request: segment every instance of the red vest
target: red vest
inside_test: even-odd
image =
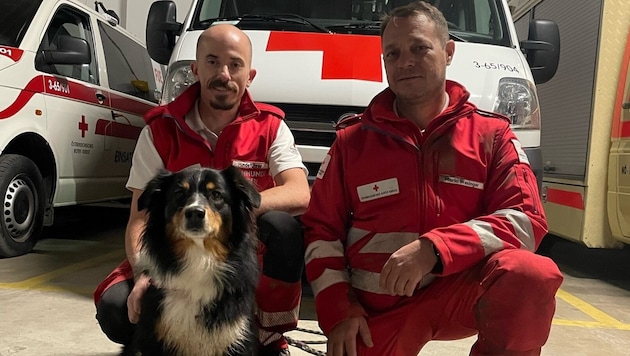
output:
[[[196,164],[221,170],[231,165],[237,166],[250,181],[261,191],[276,186],[269,171],[268,158],[269,150],[276,137],[279,126],[284,116],[284,112],[275,106],[253,102],[247,90],[241,100],[238,117],[223,129],[213,149],[207,141],[185,123],[185,116],[193,108],[201,90],[199,83],[195,83],[170,104],[154,108],[145,115],[145,120],[151,129],[154,145],[162,159],[167,170],[177,171]]]

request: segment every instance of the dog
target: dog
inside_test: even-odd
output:
[[[256,258],[257,237],[253,210],[260,206],[260,195],[253,185],[243,176],[238,168],[232,166],[222,170],[203,168],[188,168],[176,173],[163,171],[150,181],[138,200],[138,210],[147,210],[148,220],[140,240],[141,247],[134,272],[147,274],[151,279],[151,284],[142,300],[140,319],[134,332],[132,344],[124,346],[122,354],[137,356],[185,356],[217,356],[256,355],[257,332],[254,320],[255,290],[260,272]]]

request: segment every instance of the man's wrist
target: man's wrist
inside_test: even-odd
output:
[[[431,244],[433,252],[436,258],[436,262],[432,270],[431,269],[431,273],[436,274],[441,274],[443,271],[443,263],[439,251],[435,246],[435,244]]]

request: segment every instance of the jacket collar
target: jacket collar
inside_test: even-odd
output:
[[[441,123],[445,120],[451,117],[453,113],[461,114],[462,110],[466,112],[475,110],[476,106],[468,101],[470,94],[460,83],[448,80],[446,82],[446,91],[449,96],[449,103],[446,109],[431,122],[436,121],[436,124]],[[389,87],[388,87],[374,97],[366,110],[369,114],[367,120],[377,122],[390,121],[394,123],[408,120],[397,116],[393,110],[395,95]]]

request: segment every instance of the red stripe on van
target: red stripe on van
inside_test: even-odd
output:
[[[158,104],[152,105],[143,103],[139,101],[127,98],[117,94],[110,92],[111,104],[112,109],[126,112],[131,113],[142,116],[149,110]]]
[[[630,98],[625,98],[624,94],[626,90],[626,86],[629,84],[628,79],[628,67],[630,64],[630,31],[627,38],[618,81],[615,104],[614,107],[611,135],[612,138],[625,138],[630,137],[630,122],[622,122],[622,107],[625,101],[630,101]]]
[[[582,210],[584,210],[584,203],[583,198],[581,193],[575,192],[562,190],[558,189],[548,188],[546,194],[547,192],[547,202],[553,203],[570,207]]]
[[[18,62],[21,58],[24,52],[23,50],[13,47],[4,46],[0,46],[0,55],[2,55],[8,57],[14,62]]]
[[[378,82],[382,82],[381,45],[379,36],[352,35],[344,34],[279,32],[271,31],[266,50],[271,51],[323,51],[323,63],[321,79],[353,79]]]
[[[113,121],[102,119],[98,119],[96,125],[95,134],[113,137],[135,140],[139,137],[142,128],[128,124],[121,123]]]
[[[44,81],[42,76],[39,76],[32,79],[19,94],[12,104],[0,112],[0,119],[6,119],[11,117],[21,110],[30,100],[35,94],[40,93],[44,91],[43,85]]]
[[[40,75],[32,79],[21,91],[17,98],[6,108],[0,112],[0,120],[9,118],[16,114],[23,109],[34,95],[40,93],[62,97],[104,107],[110,106],[114,110],[130,113],[137,115],[142,116],[150,109],[157,105],[148,104],[107,91],[102,90],[98,87],[94,87],[71,81],[66,80],[65,78],[46,75]],[[100,105],[96,95],[98,93],[105,95],[105,101]]]

